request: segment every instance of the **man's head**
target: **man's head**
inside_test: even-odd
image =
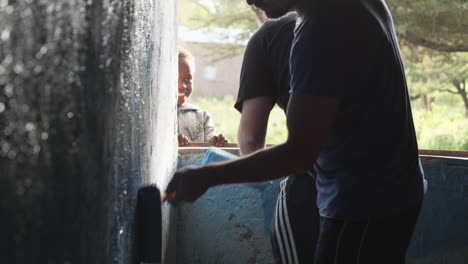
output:
[[[194,58],[189,51],[183,48],[179,48],[178,60],[178,100],[177,105],[183,105],[187,99],[193,91],[193,77],[195,70],[195,62]]]
[[[253,5],[258,8],[263,10],[268,17],[271,18],[277,18],[282,16],[286,14],[287,12],[292,11],[297,0],[246,0],[248,5]]]

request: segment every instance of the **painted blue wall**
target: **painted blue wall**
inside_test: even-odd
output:
[[[183,204],[177,208],[177,263],[273,263],[269,234],[269,226],[278,192],[279,180],[255,185],[241,185],[223,186],[210,189],[205,195],[193,204]],[[408,264],[434,264],[439,263],[462,264],[468,264],[468,160],[428,157],[421,157],[428,185],[428,190],[413,240],[408,253]],[[206,149],[196,148],[179,149],[179,167],[202,164]],[[236,149],[227,150],[234,154],[238,153]]]

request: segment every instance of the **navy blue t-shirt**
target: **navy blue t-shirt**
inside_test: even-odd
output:
[[[423,197],[423,174],[418,155],[418,149],[403,66],[394,30],[392,19],[387,7],[382,0],[316,0],[296,30],[291,53],[290,67],[291,71],[291,94],[340,97],[342,101],[335,122],[314,166],[318,175],[317,187],[318,191],[318,206],[323,217],[351,220],[362,220],[372,217],[390,215],[414,206],[421,202]]]

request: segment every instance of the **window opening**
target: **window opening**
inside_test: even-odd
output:
[[[410,95],[414,120],[420,149],[468,151],[468,91],[466,87],[466,80],[468,76],[468,40],[466,20],[464,15],[468,7],[455,3],[448,4],[444,1],[408,1],[388,0],[387,3],[392,13],[404,63]],[[207,110],[213,118],[217,131],[227,136],[229,142],[236,142],[240,114],[233,108],[239,85],[239,75],[246,43],[253,33],[265,19],[242,1],[220,0],[179,0],[179,16],[180,22],[179,35],[180,43],[195,53],[197,65],[194,81],[194,92],[190,101]],[[270,116],[266,143],[275,144],[283,142],[287,136],[284,113],[276,106]]]

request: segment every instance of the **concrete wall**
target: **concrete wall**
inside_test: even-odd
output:
[[[278,181],[254,185],[237,185],[212,188],[200,199],[192,204],[184,204],[178,208],[177,242],[178,258],[178,263],[240,263],[273,263],[269,234],[269,227],[279,186]],[[408,264],[468,264],[468,186],[468,160],[448,158],[422,157],[423,165],[428,183],[428,191],[408,255]],[[179,149],[179,166],[185,166],[191,164],[201,164],[206,150],[200,149]]]
[[[34,1],[18,0],[14,1],[0,1],[0,236],[0,263],[137,263],[137,244],[135,240],[135,210],[137,191],[143,185],[153,183],[163,187],[174,167],[176,156],[175,121],[177,59],[176,46],[176,1],[158,0],[92,0],[88,1],[70,0]],[[169,239],[165,239],[165,257],[169,261],[172,256],[168,246]]]
[[[422,157],[422,160],[426,178],[428,181],[428,191],[424,201],[422,212],[413,237],[413,241],[410,247],[408,256],[411,261],[410,264],[441,264],[445,263],[456,264],[461,264],[468,263],[468,159],[441,158],[439,157]]]
[[[184,264],[195,264],[234,263],[244,264],[265,263],[273,263],[269,238],[269,219],[271,219],[278,190],[278,181],[268,183],[252,185],[236,185],[211,188],[206,194],[193,204],[181,204],[177,210],[177,248],[178,254],[177,263]],[[179,149],[179,168],[190,164],[201,165],[206,149]],[[225,149],[238,155],[237,149]]]

